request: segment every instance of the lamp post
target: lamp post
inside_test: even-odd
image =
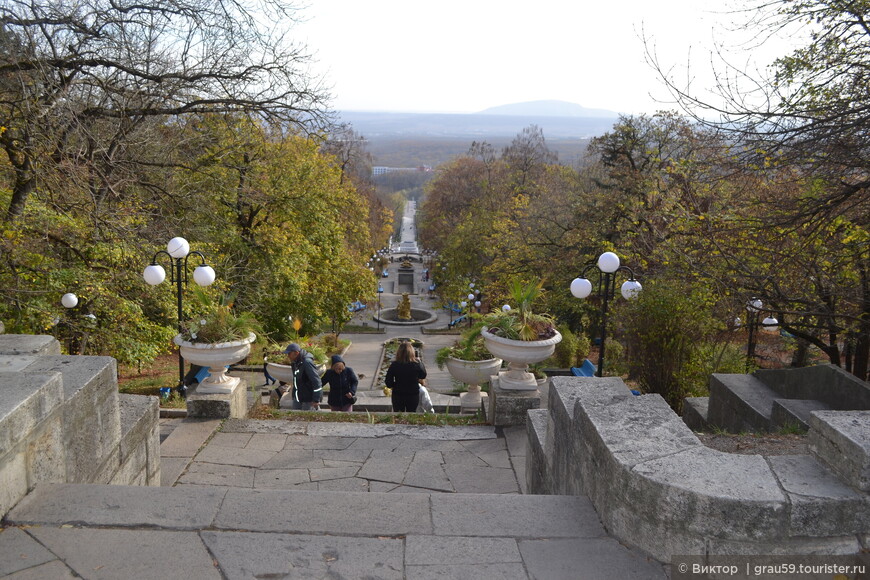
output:
[[[615,296],[616,276],[617,271],[624,271],[628,273],[629,279],[622,284],[621,289],[622,296],[627,299],[635,298],[643,288],[629,267],[620,265],[619,257],[614,252],[605,252],[599,256],[597,263],[586,265],[580,276],[572,281],[570,286],[571,294],[577,298],[584,299],[592,293],[593,285],[586,277],[587,273],[594,268],[598,270],[598,281],[596,295],[602,299],[602,309],[598,366],[596,375],[603,378],[603,369],[605,358],[606,328],[609,300]]]
[[[379,282],[377,291],[378,293],[378,320],[377,329],[380,330],[381,305],[381,296],[384,291],[384,289],[381,285]]]
[[[746,306],[749,326],[748,333],[748,340],[746,364],[746,372],[750,372],[754,361],[757,342],[756,338],[756,327],[760,325],[763,332],[776,333],[779,326],[779,321],[770,313],[759,323],[758,319],[763,309],[763,302],[759,299],[754,297],[748,301]]]
[[[168,242],[166,251],[160,250],[153,255],[151,263],[143,270],[143,279],[150,285],[154,286],[163,282],[166,278],[166,273],[164,269],[157,261],[160,255],[167,255],[170,260],[170,283],[176,284],[177,319],[179,332],[181,332],[183,316],[182,307],[182,287],[187,285],[188,281],[187,272],[187,263],[190,255],[196,255],[201,259],[201,263],[196,267],[193,273],[193,279],[199,286],[208,286],[214,282],[216,277],[214,269],[206,263],[204,254],[198,251],[190,251],[189,243],[183,237],[175,237]],[[184,384],[184,360],[179,349],[178,357],[179,361],[179,392],[182,396],[186,396],[186,388]]]

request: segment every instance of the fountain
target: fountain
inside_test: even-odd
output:
[[[390,308],[384,309],[374,318],[384,324],[391,325],[418,325],[431,323],[437,321],[437,315],[430,310],[411,308],[410,298],[409,294],[405,291],[399,304],[396,308]]]

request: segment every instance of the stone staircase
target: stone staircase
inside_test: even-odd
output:
[[[0,335],[0,514],[4,514],[37,485],[45,483],[81,483],[159,485],[160,465],[158,407],[157,398],[118,395],[116,362],[112,357],[62,356],[56,339],[45,336]]]
[[[688,426],[696,430],[704,430],[713,427],[724,429],[732,433],[776,431],[788,427],[797,427],[805,431],[809,429],[812,413],[816,411],[857,411],[870,409],[870,386],[840,368],[829,364],[793,369],[759,370],[751,374],[712,374],[710,382],[710,397],[685,399],[683,416]]]

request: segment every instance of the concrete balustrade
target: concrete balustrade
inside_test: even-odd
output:
[[[59,344],[52,336],[0,335],[0,515],[4,514],[39,483],[104,483],[146,485],[160,485],[159,417],[158,398],[118,395],[116,361],[110,357],[60,355]]]
[[[530,493],[589,496],[608,532],[628,544],[642,549],[660,561],[669,561],[672,555],[737,554],[854,554],[866,547],[866,535],[870,529],[870,503],[865,489],[855,484],[867,482],[867,428],[855,417],[841,419],[853,427],[850,433],[838,427],[827,411],[813,413],[813,422],[828,426],[828,434],[816,434],[816,447],[825,454],[839,436],[853,441],[853,456],[841,477],[813,455],[769,457],[730,454],[707,448],[658,395],[633,396],[619,378],[552,377],[547,410],[529,410],[526,476]]]

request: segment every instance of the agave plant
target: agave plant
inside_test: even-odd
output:
[[[197,314],[190,320],[182,323],[181,337],[185,340],[191,342],[212,344],[236,341],[246,339],[251,333],[262,334],[262,329],[254,315],[248,312],[240,313],[235,313],[233,309],[234,295],[224,295],[216,304],[206,292],[199,288],[195,288],[193,295]]]
[[[499,310],[485,315],[479,319],[477,333],[485,326],[489,332],[509,339],[525,341],[534,341],[550,338],[556,334],[555,323],[552,317],[546,314],[537,314],[532,311],[532,306],[535,300],[541,296],[543,282],[525,284],[515,280],[508,287],[511,302],[516,305],[509,310]]]

